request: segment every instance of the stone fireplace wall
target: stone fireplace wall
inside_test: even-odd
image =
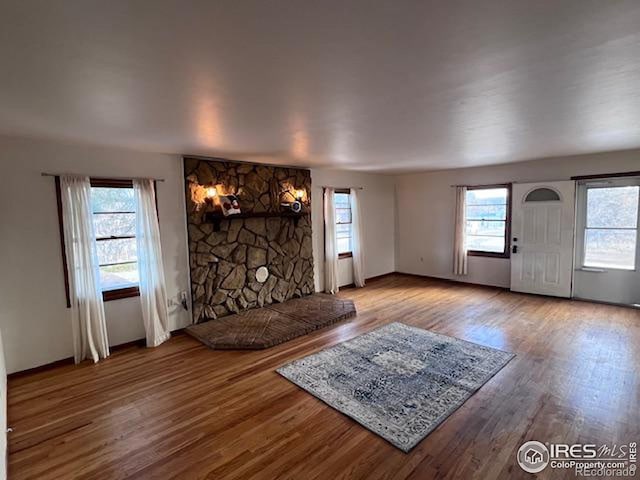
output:
[[[220,159],[210,160],[185,157],[184,166],[189,249],[194,321],[199,322],[313,293],[314,289],[310,204],[311,178],[309,170],[266,166],[257,164],[233,162]],[[214,231],[214,224],[206,220],[206,213],[222,211],[216,201],[205,200],[207,187],[215,186],[218,194],[237,194],[242,214],[269,212],[275,216],[284,210],[280,203],[295,201],[296,191],[302,193],[303,213],[296,226],[293,218],[276,216],[265,218],[229,218],[221,221],[219,231]],[[268,267],[269,277],[261,284],[256,278],[256,270],[262,266]]]

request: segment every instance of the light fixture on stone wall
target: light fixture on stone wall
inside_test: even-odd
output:
[[[305,191],[300,189],[301,190],[296,190],[295,195],[297,200],[300,202],[302,201],[305,193]]]
[[[210,202],[214,201],[213,200],[217,195],[217,191],[215,186],[210,186],[206,188],[206,199]]]

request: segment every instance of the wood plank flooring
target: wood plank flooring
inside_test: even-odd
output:
[[[459,479],[534,478],[521,470],[514,460],[518,447],[528,439],[553,442],[622,443],[640,440],[640,310],[512,293],[503,290],[395,275],[372,281],[366,288],[343,290],[340,296],[355,299],[359,314],[354,318],[264,351],[212,351],[187,335],[178,335],[156,349],[130,347],[95,365],[61,366],[9,380],[9,463],[9,479],[246,479],[250,478],[333,479]],[[518,354],[515,358],[410,453],[406,454],[279,376],[274,370],[286,362],[323,349],[394,320]],[[537,478],[575,478],[572,472],[546,469]]]

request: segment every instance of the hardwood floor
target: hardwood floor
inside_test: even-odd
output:
[[[327,479],[534,478],[521,470],[514,458],[522,442],[533,439],[544,442],[625,443],[640,440],[640,310],[519,294],[497,289],[395,275],[373,281],[365,288],[344,290],[339,295],[356,300],[358,317],[267,350],[259,351],[212,351],[186,335],[179,335],[156,349],[133,347],[118,352],[103,363],[61,366],[9,380],[9,462],[10,479],[200,479],[237,479],[258,478]],[[518,354],[511,362],[407,455],[278,375],[274,369],[285,363],[393,321],[398,321]],[[575,478],[573,472],[545,469],[537,478]]]

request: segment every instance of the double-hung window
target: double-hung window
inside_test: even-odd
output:
[[[121,291],[115,295],[121,294],[125,290],[136,293],[139,281],[138,273],[137,256],[135,214],[135,201],[132,183],[126,181],[118,182],[114,181],[92,180],[91,196],[96,243],[100,273],[100,281],[101,287],[106,297],[113,296],[113,292]]]
[[[510,185],[496,185],[483,187],[468,187],[466,194],[466,220],[465,245],[469,255],[501,257],[509,257],[508,244],[510,213]]]
[[[91,197],[92,215],[95,237],[99,268],[100,284],[104,300],[106,301],[135,296],[139,295],[139,279],[137,259],[135,201],[132,180],[123,180],[91,179]],[[67,304],[70,305],[68,274],[64,263],[67,299]],[[61,234],[63,237],[62,220],[60,215]],[[58,198],[60,199],[59,186],[57,182],[58,190]]]
[[[349,190],[336,190],[334,194],[335,211],[337,247],[337,251],[339,258],[352,257],[352,219]]]

